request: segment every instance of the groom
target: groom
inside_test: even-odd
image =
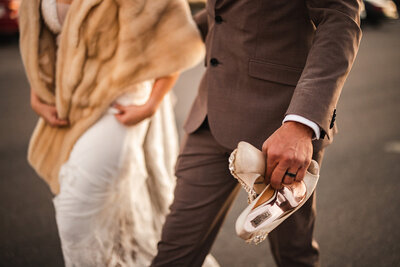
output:
[[[331,143],[336,130],[336,106],[341,90],[355,58],[361,36],[359,25],[359,0],[209,0],[206,7],[195,19],[206,43],[206,71],[200,85],[199,92],[185,125],[186,135],[176,168],[177,181],[175,198],[163,229],[162,238],[158,245],[158,253],[151,266],[201,266],[213,243],[225,216],[238,190],[237,182],[230,174],[228,168],[228,156],[240,141],[246,141],[262,149],[267,156],[267,169],[266,178],[274,188],[303,178],[312,158],[321,163],[324,147]],[[315,199],[313,196],[305,205],[270,234],[269,239],[274,257],[278,266],[319,266],[318,244],[313,239],[313,229],[315,217]]]

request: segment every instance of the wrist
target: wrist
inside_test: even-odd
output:
[[[32,108],[34,107],[36,108],[43,104],[42,102],[33,90],[31,88],[31,95],[30,100]]]
[[[303,124],[299,122],[293,121],[288,121],[283,124],[285,125],[291,129],[294,130],[302,135],[311,139],[313,138],[314,133],[313,129],[308,126]]]
[[[31,106],[31,107],[39,116],[40,107],[42,103],[41,103],[37,97],[31,97],[31,102],[30,100],[31,104],[30,102]]]
[[[159,103],[156,102],[152,100],[148,100],[144,106],[145,108],[145,112],[148,117],[153,116],[156,111],[159,104]]]

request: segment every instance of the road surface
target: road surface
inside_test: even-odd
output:
[[[366,28],[357,60],[345,86],[337,110],[339,133],[335,138],[334,144],[327,149],[320,180],[317,188],[318,210],[315,234],[321,248],[322,266],[400,266],[400,136],[400,21],[385,24],[379,28]],[[47,187],[35,174],[26,162],[26,149],[36,118],[29,106],[29,89],[20,59],[16,40],[2,40],[0,44],[0,230],[0,266],[63,266],[62,257],[54,216],[54,211],[51,200],[52,196]],[[255,246],[246,244],[234,234],[234,222],[239,213],[247,205],[243,191],[236,201],[211,251],[222,266],[275,266],[267,242]],[[174,90],[177,97],[177,122],[180,130],[196,91],[203,68],[200,66],[183,74]]]

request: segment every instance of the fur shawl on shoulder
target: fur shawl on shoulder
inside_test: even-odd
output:
[[[186,0],[74,0],[69,10],[63,26],[58,49],[56,45],[56,37],[45,24],[40,11],[41,0],[23,0],[20,9],[20,50],[30,85],[40,99],[49,104],[55,104],[60,118],[69,120],[71,126],[63,128],[52,128],[40,118],[31,139],[27,159],[39,175],[46,180],[55,194],[59,191],[58,174],[61,166],[68,158],[73,146],[79,137],[94,123],[98,120],[113,101],[122,94],[135,89],[135,85],[147,80],[163,76],[192,67],[204,57],[204,46],[196,26],[191,17]]]

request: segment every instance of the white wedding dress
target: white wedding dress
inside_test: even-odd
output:
[[[85,132],[75,144],[68,160],[62,167],[59,174],[60,184],[60,192],[54,199],[56,218],[66,267],[75,266],[149,266],[157,251],[157,243],[160,238],[162,226],[169,206],[172,200],[175,177],[173,171],[178,150],[177,137],[171,96],[167,95],[156,114],[134,126],[127,127],[118,122],[114,116],[115,111],[112,107],[89,129]],[[69,5],[57,3],[53,0],[42,0],[42,12],[45,22],[55,34],[60,34]],[[148,81],[135,86],[131,93],[125,94],[115,101],[124,105],[134,104],[139,105],[145,103],[151,92],[153,81]],[[219,266],[213,257],[209,254],[203,266]]]

